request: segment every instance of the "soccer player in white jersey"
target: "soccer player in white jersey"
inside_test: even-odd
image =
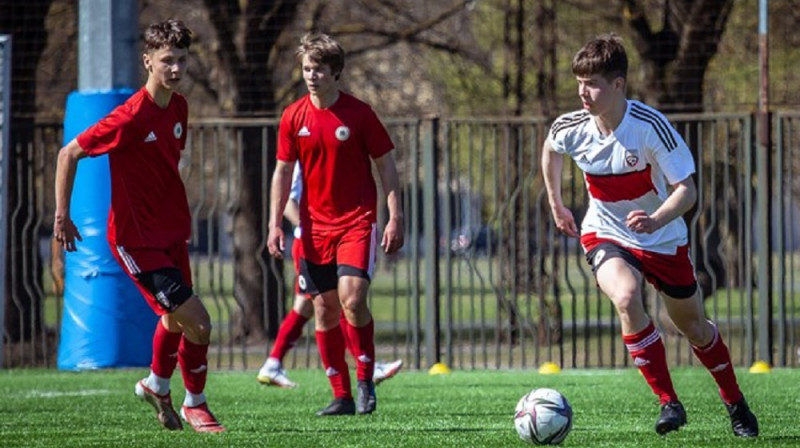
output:
[[[742,437],[758,436],[758,424],[737,383],[729,352],[715,324],[706,318],[689,251],[686,225],[681,216],[695,204],[697,194],[692,175],[695,171],[693,158],[685,142],[661,113],[646,105],[626,98],[627,56],[620,38],[612,33],[590,40],[573,58],[572,69],[577,81],[582,110],[562,115],[553,123],[543,147],[542,168],[552,214],[557,228],[569,237],[579,237],[599,287],[613,302],[621,322],[622,338],[636,365],[660,401],[661,411],[655,427],[657,433],[663,435],[686,424],[686,413],[675,392],[667,365],[665,351],[661,336],[644,309],[641,279],[645,279],[657,289],[672,320],[691,345],[696,356],[713,376],[730,417],[734,435]],[[569,155],[584,173],[589,197],[589,206],[579,232],[571,211],[564,205],[561,194],[563,155]]]
[[[257,382],[266,385],[272,385],[285,388],[293,388],[297,386],[288,376],[283,366],[283,358],[301,336],[303,328],[313,315],[314,311],[312,299],[300,291],[299,285],[295,281],[295,299],[293,307],[281,323],[274,345],[268,357],[257,375]],[[294,241],[292,245],[292,256],[295,265],[296,279],[300,274],[300,260],[302,256],[300,217],[300,210],[299,206],[303,190],[302,173],[299,163],[296,161],[293,172],[290,193],[284,212],[284,216],[294,227]],[[373,380],[376,385],[396,375],[400,370],[403,364],[401,359],[389,362],[375,362],[373,376]],[[343,332],[345,344],[351,353],[355,353],[347,333]],[[345,322],[341,322],[339,327],[344,328]],[[344,319],[343,314],[340,319]]]

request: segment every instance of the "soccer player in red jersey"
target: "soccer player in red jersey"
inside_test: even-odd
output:
[[[293,170],[290,193],[283,216],[294,226],[294,238],[291,250],[296,274],[295,287],[295,300],[292,308],[281,323],[272,349],[267,359],[259,371],[257,381],[266,385],[272,385],[285,388],[293,388],[297,385],[288,377],[283,365],[283,358],[301,336],[303,328],[314,313],[313,303],[308,295],[301,292],[298,282],[302,252],[299,202],[302,194],[302,171],[298,162]],[[399,359],[386,363],[375,361],[373,380],[376,385],[396,375],[402,367],[403,361]],[[343,315],[340,319],[340,328],[345,328],[346,322]],[[344,334],[346,344],[350,349],[352,345],[347,343],[348,335]]]
[[[345,63],[345,52],[336,41],[324,34],[306,34],[297,52],[308,94],[285,109],[280,122],[276,168],[272,179],[271,204],[269,219],[268,247],[271,255],[281,259],[284,248],[284,236],[281,227],[281,217],[289,194],[293,165],[298,160],[302,168],[303,192],[300,205],[300,221],[303,229],[299,284],[303,292],[314,296],[316,338],[322,361],[333,390],[334,400],[317,415],[368,414],[377,409],[373,375],[375,352],[373,319],[367,305],[367,293],[373,272],[377,242],[377,188],[371,172],[371,160],[375,163],[385,193],[389,216],[380,245],[388,255],[395,252],[403,245],[403,219],[399,196],[399,181],[392,154],[393,144],[385,128],[369,105],[340,90],[337,84]],[[357,361],[357,404],[352,398],[343,332],[347,334]],[[341,309],[345,316],[344,329],[339,329]]]
[[[620,39],[613,34],[600,36],[590,41],[575,54],[572,64],[583,109],[560,116],[552,126],[543,148],[542,168],[550,206],[557,228],[568,236],[579,237],[599,287],[613,302],[620,320],[623,340],[636,365],[660,401],[661,413],[654,429],[661,436],[686,424],[686,413],[675,392],[667,365],[664,346],[659,333],[644,310],[642,288],[643,277],[657,289],[673,322],[690,343],[696,356],[709,371],[719,386],[719,392],[730,416],[734,435],[742,437],[758,436],[758,424],[738,385],[728,350],[715,324],[706,318],[689,252],[687,227],[682,217],[696,202],[696,188],[692,176],[695,171],[694,160],[685,142],[661,113],[642,103],[627,99],[625,91],[628,63],[625,50]],[[579,234],[572,212],[563,204],[560,190],[564,154],[571,156],[583,172],[589,196],[589,206]]]
[[[81,236],[70,217],[70,202],[78,161],[84,157],[108,154],[111,185],[111,200],[107,235],[114,256],[133,280],[155,313],[161,316],[153,341],[153,354],[150,375],[135,384],[135,394],[153,406],[162,425],[171,430],[182,429],[182,424],[170,400],[170,378],[179,362],[187,394],[180,412],[183,419],[198,432],[219,432],[225,430],[208,408],[204,391],[207,374],[207,354],[211,329],[209,314],[193,290],[187,243],[191,230],[190,213],[185,189],[178,168],[181,152],[185,147],[188,111],[186,98],[174,91],[185,71],[192,32],[180,21],[172,19],[150,25],[144,32],[143,64],[148,74],[146,84],[123,104],[61,148],[58,157],[55,186],[56,206],[54,236],[66,251],[74,251]]]

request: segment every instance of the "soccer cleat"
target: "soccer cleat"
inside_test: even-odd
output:
[[[359,414],[370,414],[376,410],[376,404],[375,383],[372,381],[366,381],[358,380],[357,385],[357,391],[358,391],[356,407]]]
[[[734,435],[741,437],[755,437],[759,435],[758,423],[755,415],[753,414],[744,398],[743,397],[740,401],[726,406],[728,412],[731,420],[731,424]]]
[[[182,418],[197,432],[222,432],[226,429],[218,421],[208,408],[207,403],[204,403],[194,407],[182,406],[181,411]]]
[[[284,388],[293,388],[297,387],[297,384],[290,380],[286,374],[286,372],[280,363],[273,363],[268,360],[261,368],[257,376],[257,381],[262,384],[268,385],[272,385]]]
[[[162,425],[167,429],[172,430],[182,430],[183,426],[172,404],[170,394],[162,395],[157,394],[150,389],[144,384],[144,380],[141,380],[135,384],[135,395],[144,401],[153,406],[157,414],[157,418]]]
[[[394,361],[386,363],[375,363],[374,370],[373,380],[376,386],[383,381],[391,378],[397,374],[400,370],[403,364],[403,360],[399,359]]]
[[[318,416],[355,415],[355,401],[351,398],[335,398],[327,407],[315,413]]]
[[[672,431],[678,430],[679,428],[687,423],[686,413],[682,404],[677,401],[671,401],[661,406],[661,413],[659,418],[656,423],[655,428],[656,432],[660,435],[664,435]]]

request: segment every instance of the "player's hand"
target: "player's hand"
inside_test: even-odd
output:
[[[384,230],[381,244],[386,254],[391,254],[399,250],[404,245],[404,226],[401,218],[390,218]]]
[[[76,241],[74,240],[82,241],[82,237],[70,217],[56,213],[54,224],[53,234],[55,239],[63,249],[69,252],[73,252],[76,251]]]
[[[285,239],[283,230],[279,227],[274,227],[269,229],[268,238],[267,244],[270,255],[278,259],[283,259],[283,254],[285,246]]]
[[[568,208],[562,205],[551,207],[551,209],[557,229],[564,234],[571,237],[580,237],[572,212]]]
[[[626,226],[632,231],[636,233],[651,233],[657,230],[660,226],[656,220],[654,219],[643,210],[636,210],[629,213],[626,218]]]

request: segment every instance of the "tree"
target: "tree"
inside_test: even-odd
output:
[[[301,80],[296,76],[293,52],[297,36],[290,36],[299,19],[304,19],[301,29],[326,31],[339,38],[356,44],[348,47],[348,65],[354,57],[372,54],[403,43],[431,48],[441,51],[457,52],[461,49],[432,32],[448,19],[460,13],[470,1],[456,1],[429,14],[420,14],[419,9],[430,9],[421,2],[364,1],[338,2],[282,0],[239,1],[235,0],[202,0],[218,41],[215,58],[222,73],[220,77],[229,80],[230,91],[223,95],[221,90],[206,80],[199,83],[218,92],[212,95],[220,99],[222,107],[235,116],[278,116],[280,106],[297,91]],[[234,218],[235,295],[243,308],[238,316],[239,338],[259,340],[276,334],[282,305],[278,292],[282,268],[267,256],[263,246],[266,214],[262,212],[262,198],[270,196],[270,178],[275,164],[275,135],[262,136],[259,129],[243,129],[244,142],[243,171],[239,188],[240,203]],[[268,142],[265,152],[261,145],[262,141]],[[278,73],[295,74],[281,78]]]

